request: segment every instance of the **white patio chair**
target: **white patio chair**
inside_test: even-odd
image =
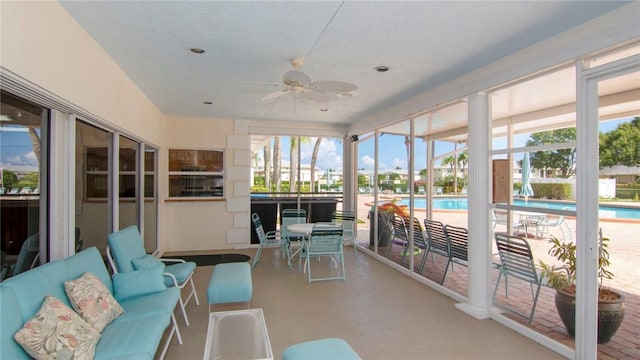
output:
[[[256,268],[255,267],[259,260],[261,255],[264,248],[281,248],[281,250],[288,251],[283,246],[284,241],[279,237],[276,231],[270,231],[265,233],[258,214],[254,213],[251,215],[255,230],[257,235],[260,243],[256,254],[253,260],[252,267]],[[283,252],[281,256],[288,256],[288,254]]]
[[[342,227],[330,223],[318,224],[314,225],[314,226],[308,242],[307,241],[303,251],[305,255],[305,270],[308,275],[308,282],[331,280],[336,280],[338,279],[345,280],[345,271],[342,238],[343,240],[343,232]],[[337,273],[335,276],[329,276],[313,278],[311,268],[311,259],[322,256],[330,256],[330,270],[335,266]],[[338,264],[340,264],[341,270],[338,270]],[[335,257],[339,258],[336,261]]]
[[[356,221],[355,212],[351,211],[337,210],[332,214],[332,221],[333,223],[341,226],[343,231],[343,242],[348,239],[352,243],[354,251],[355,256],[357,256],[357,250],[355,234],[355,225]]]

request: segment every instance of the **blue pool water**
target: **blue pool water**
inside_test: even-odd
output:
[[[599,218],[631,219],[640,219],[640,209],[628,208],[622,208],[606,206],[599,206]],[[465,197],[439,197],[433,199],[433,209],[440,210],[468,210],[468,199]],[[514,200],[513,205],[542,208],[575,210],[575,204],[571,203],[543,202],[541,201],[532,201],[526,202],[522,200]],[[422,198],[415,198],[414,202],[416,209],[426,209],[426,199]],[[402,199],[398,204],[405,205],[409,205],[409,199]]]

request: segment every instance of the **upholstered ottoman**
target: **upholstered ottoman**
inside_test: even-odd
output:
[[[240,302],[250,302],[252,295],[252,285],[251,268],[249,264],[244,262],[236,263],[225,263],[214,266],[213,273],[210,280],[207,292],[209,306],[217,304]]]
[[[325,339],[317,340],[297,344],[287,347],[282,354],[282,360],[325,360],[329,359],[352,360],[359,360],[360,358],[358,354],[354,351],[348,343],[341,339],[335,338],[329,338]]]

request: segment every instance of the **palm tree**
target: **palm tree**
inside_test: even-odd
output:
[[[280,139],[279,135],[274,137],[273,164],[273,174],[272,178],[274,179],[276,186],[275,191],[280,193],[281,187],[281,150]]]
[[[291,136],[290,139],[290,175],[289,192],[296,192],[295,185],[299,179],[297,179],[297,168],[299,164],[298,153],[298,147],[302,143],[309,143],[309,137]]]
[[[271,143],[269,142],[263,147],[264,159],[264,172],[265,180],[264,178],[265,186],[270,192],[271,190],[271,176],[272,160]]]
[[[320,137],[316,139],[311,159],[311,162],[310,167],[311,165],[310,174],[310,189],[312,192],[315,191],[315,171],[316,165],[319,149],[320,146],[323,138],[321,137]]]

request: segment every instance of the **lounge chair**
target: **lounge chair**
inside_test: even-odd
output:
[[[508,306],[499,306],[504,309],[525,318],[531,323],[535,310],[543,279],[538,274],[529,243],[524,239],[504,234],[496,234],[495,238],[500,259],[499,270],[500,271],[493,294],[493,302],[495,305],[495,299],[501,278],[504,274],[505,282],[505,296],[508,296],[508,277],[510,276],[528,282],[530,285],[533,303],[529,315],[523,314]],[[534,286],[537,288],[534,292]]]
[[[424,221],[425,228],[427,235],[427,250],[420,268],[420,273],[422,273],[428,254],[431,253],[432,257],[432,262],[435,262],[434,254],[438,254],[447,258],[447,263],[443,277],[440,283],[442,285],[444,281],[451,261],[450,246],[446,233],[444,224],[442,222],[426,219]]]

